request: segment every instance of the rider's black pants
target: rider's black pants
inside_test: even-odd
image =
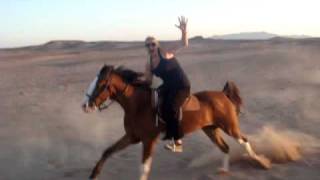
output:
[[[161,88],[160,90],[160,94],[163,99],[161,110],[163,111],[161,113],[163,118],[167,125],[166,130],[166,134],[164,138],[162,139],[170,139],[174,138],[175,140],[179,139],[183,137],[183,133],[180,126],[179,125],[179,112],[181,107],[183,103],[190,94],[190,87],[187,87],[183,88]]]

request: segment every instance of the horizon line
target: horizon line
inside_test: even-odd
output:
[[[304,34],[303,33],[299,34],[282,35],[265,31],[245,31],[241,32],[231,33],[219,34],[215,34],[210,36],[196,35],[189,37],[189,39],[195,38],[197,37],[201,37],[205,39],[226,40],[268,40],[277,37],[296,39],[297,39],[320,38],[320,36],[316,36]],[[51,42],[60,41],[79,41],[87,43],[98,42],[141,42],[145,41],[140,39],[139,40],[135,39],[129,40],[120,40],[122,39],[115,40],[111,40],[105,39],[97,40],[91,39],[93,40],[75,39],[52,39],[50,40],[44,41],[41,43],[32,43],[24,45],[2,46],[0,46],[0,49],[15,49],[28,47],[45,45]],[[239,34],[249,34],[252,33],[261,33],[272,34],[276,36],[269,38],[245,39],[240,38],[238,39],[219,39],[214,37],[217,36],[223,36]],[[174,41],[178,39],[176,39],[162,39],[158,41]],[[305,37],[299,38],[294,38],[294,36],[307,36],[304,38]]]

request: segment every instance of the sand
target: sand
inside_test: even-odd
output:
[[[320,39],[298,40],[274,39],[266,41],[245,41],[195,40],[190,42],[190,47],[179,52],[177,56],[192,82],[192,92],[208,89],[221,90],[227,80],[235,81],[240,89],[244,104],[240,118],[241,129],[249,138],[257,152],[271,159],[273,164],[271,170],[261,170],[244,155],[244,151],[233,139],[225,137],[231,148],[231,174],[223,176],[216,173],[221,164],[222,154],[201,131],[193,133],[184,139],[184,153],[174,154],[163,149],[164,141],[158,144],[154,158],[150,179],[159,180],[168,180],[255,179],[320,179],[320,143],[319,139],[320,95]],[[123,135],[123,113],[119,105],[115,104],[105,111],[91,114],[84,114],[80,107],[86,88],[103,64],[122,65],[139,71],[143,70],[147,57],[142,42],[125,43],[113,42],[88,43],[81,41],[67,44],[52,42],[43,46],[0,50],[0,139],[0,179],[7,180],[25,179],[26,180],[87,179],[91,170],[105,148]],[[105,165],[100,179],[122,180],[138,179],[141,154],[141,144],[130,147],[110,158]]]

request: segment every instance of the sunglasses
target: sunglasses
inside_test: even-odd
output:
[[[155,47],[156,45],[156,43],[152,42],[154,43],[147,43],[146,42],[145,47],[149,47],[147,48],[151,47]]]

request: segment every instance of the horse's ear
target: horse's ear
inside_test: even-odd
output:
[[[118,70],[118,65],[114,65],[113,67],[112,65],[112,70],[116,70],[114,71]]]
[[[144,73],[141,72],[137,72],[137,76],[140,77],[144,76]]]
[[[122,64],[121,65],[117,65],[113,68],[116,70],[118,70],[124,67]]]
[[[103,68],[109,70],[107,71],[111,70],[114,70],[115,69],[113,65],[108,65],[105,63],[103,67]]]

